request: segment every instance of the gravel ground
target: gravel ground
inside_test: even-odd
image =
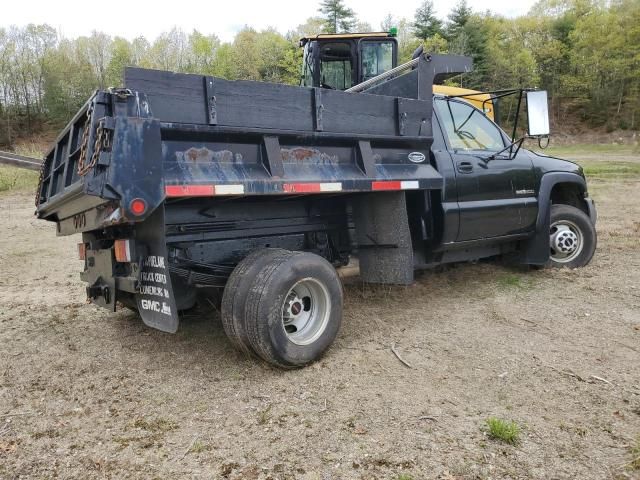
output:
[[[15,192],[1,194],[0,277],[0,478],[388,479],[639,478],[640,469],[634,470],[632,449],[640,442],[640,179],[633,177],[591,179],[592,193],[599,205],[599,246],[591,266],[576,271],[527,271],[492,262],[461,265],[420,275],[414,286],[376,288],[353,282],[347,286],[343,327],[335,344],[321,361],[303,370],[282,372],[235,352],[226,339],[217,313],[187,315],[175,336],[148,329],[134,314],[124,309],[113,314],[85,303],[74,237],[56,238],[54,225],[34,220],[31,194]],[[514,446],[491,438],[485,423],[490,416],[517,422],[521,430]],[[391,350],[391,345],[411,367],[403,365]]]

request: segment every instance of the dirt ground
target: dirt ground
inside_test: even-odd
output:
[[[126,309],[113,314],[85,303],[76,250],[77,237],[56,238],[54,225],[34,220],[31,193],[11,192],[0,195],[0,408],[0,479],[82,478],[379,479],[471,479],[560,478],[575,479],[640,478],[631,465],[640,433],[640,177],[591,179],[591,190],[599,209],[599,247],[590,267],[573,271],[525,271],[493,262],[470,264],[422,274],[413,286],[405,288],[371,288],[355,282],[347,286],[343,327],[336,342],[321,361],[301,371],[279,371],[235,351],[227,340],[217,315],[186,317],[175,336],[151,330]],[[521,427],[520,441],[512,446],[490,438],[485,425],[489,416],[514,421]],[[391,344],[412,369],[402,364],[391,350]]]

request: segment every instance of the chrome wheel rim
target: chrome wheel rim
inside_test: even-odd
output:
[[[296,283],[289,291],[285,298],[282,308],[282,325],[288,339],[298,345],[307,345],[316,341],[322,334],[328,325],[331,308],[331,300],[327,289],[322,283],[312,278],[305,278]]]
[[[550,230],[550,257],[552,261],[559,263],[568,263],[575,259],[582,251],[584,244],[584,236],[581,230],[575,223],[568,220],[559,220],[552,224]]]

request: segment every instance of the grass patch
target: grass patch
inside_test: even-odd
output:
[[[577,144],[573,145],[565,145],[551,146],[547,149],[541,150],[537,147],[531,149],[549,155],[554,156],[566,154],[572,155],[585,153],[590,154],[598,153],[605,154],[609,153],[622,154],[627,154],[632,155],[637,152],[633,145],[609,144]]]
[[[414,480],[414,478],[413,476],[409,474],[404,473],[398,475],[395,480]]]
[[[31,434],[32,438],[37,439],[45,438],[49,438],[51,439],[56,438],[60,436],[60,433],[56,430],[52,428],[43,431],[35,432]]]
[[[630,469],[635,470],[640,470],[640,434],[636,439],[635,444],[631,445],[630,451],[632,458],[631,462],[628,465]]]
[[[212,447],[209,444],[196,440],[190,448],[188,453],[200,453],[211,450]]]
[[[640,176],[640,163],[609,161],[605,162],[583,162],[582,164],[584,171],[587,176],[613,177],[624,176]]]
[[[35,159],[42,159],[44,155],[43,150],[41,147],[34,143],[21,143],[15,145],[14,153],[18,155],[26,156]]]
[[[267,424],[272,417],[272,413],[271,412],[272,405],[270,403],[267,407],[262,410],[258,412],[258,423],[259,425],[263,425]]]
[[[515,289],[513,288],[521,289],[525,287],[524,283],[521,276],[516,275],[512,274],[503,274],[497,278],[497,284],[499,288],[504,289]]]
[[[19,190],[34,189],[34,194],[38,183],[39,173],[35,171],[0,165],[0,192]]]
[[[173,430],[177,428],[177,424],[170,420],[162,418],[157,418],[152,420],[148,420],[139,418],[135,420],[132,424],[133,427],[143,429],[154,433],[167,432]]]
[[[515,422],[499,419],[495,417],[490,417],[486,422],[488,430],[488,435],[492,438],[514,446],[519,442],[519,438],[521,431],[520,427]]]

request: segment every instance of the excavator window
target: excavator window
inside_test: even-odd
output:
[[[372,41],[368,40],[361,43],[361,68],[362,76],[361,81],[365,81],[383,73],[393,68],[393,61],[394,43],[391,41]]]
[[[310,87],[314,86],[314,67],[312,47],[312,43],[308,43],[304,46],[303,63],[303,70],[301,82],[301,85]]]
[[[344,90],[353,86],[353,69],[351,43],[346,42],[321,43],[320,58],[320,86],[326,88]]]

